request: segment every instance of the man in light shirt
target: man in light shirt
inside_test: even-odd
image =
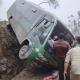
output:
[[[71,65],[71,80],[80,80],[80,37],[78,37],[80,36],[76,37],[77,43],[75,47],[69,50],[67,54],[66,55],[65,61],[64,64],[64,76],[67,75],[67,70],[70,63]]]

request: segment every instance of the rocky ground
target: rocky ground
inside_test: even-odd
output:
[[[19,44],[16,38],[15,38],[7,31],[6,26],[6,21],[2,22],[0,22],[0,80],[11,80],[12,76],[13,77],[21,71],[22,67],[19,67],[23,64],[22,61],[18,61],[20,60],[16,57],[15,56],[17,55],[19,48]]]
[[[7,26],[6,21],[2,22],[0,22],[0,80],[43,80],[44,74],[46,75],[47,74],[46,72],[45,65],[44,68],[37,67],[36,64],[36,63],[25,60],[23,61],[19,60],[19,58],[17,56],[20,46],[15,36],[7,30],[6,26],[6,24]],[[47,70],[49,69],[48,67]]]

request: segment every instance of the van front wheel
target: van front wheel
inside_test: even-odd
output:
[[[27,57],[27,52],[29,49],[29,42],[30,41],[26,40],[22,42],[21,47],[19,51],[19,58],[22,59],[26,59]]]
[[[26,59],[27,57],[26,52],[27,54],[28,49],[28,45],[24,45],[20,48],[19,53],[19,58],[22,59]]]

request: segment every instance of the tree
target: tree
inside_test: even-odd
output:
[[[74,36],[79,35],[80,35],[80,11],[78,11],[77,14],[77,16],[71,15],[68,17],[68,27],[73,34]]]
[[[59,2],[56,0],[48,0],[50,4],[52,4],[54,8],[57,8],[59,6]]]
[[[48,3],[50,5],[48,6],[52,6],[55,10],[59,5],[59,2],[56,0],[46,0],[42,2],[38,5],[40,5],[44,3]]]

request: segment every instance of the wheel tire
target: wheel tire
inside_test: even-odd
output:
[[[19,52],[19,58],[21,59],[25,59],[26,58],[25,55],[28,50],[29,46],[29,41],[27,40],[25,40],[21,45]]]

